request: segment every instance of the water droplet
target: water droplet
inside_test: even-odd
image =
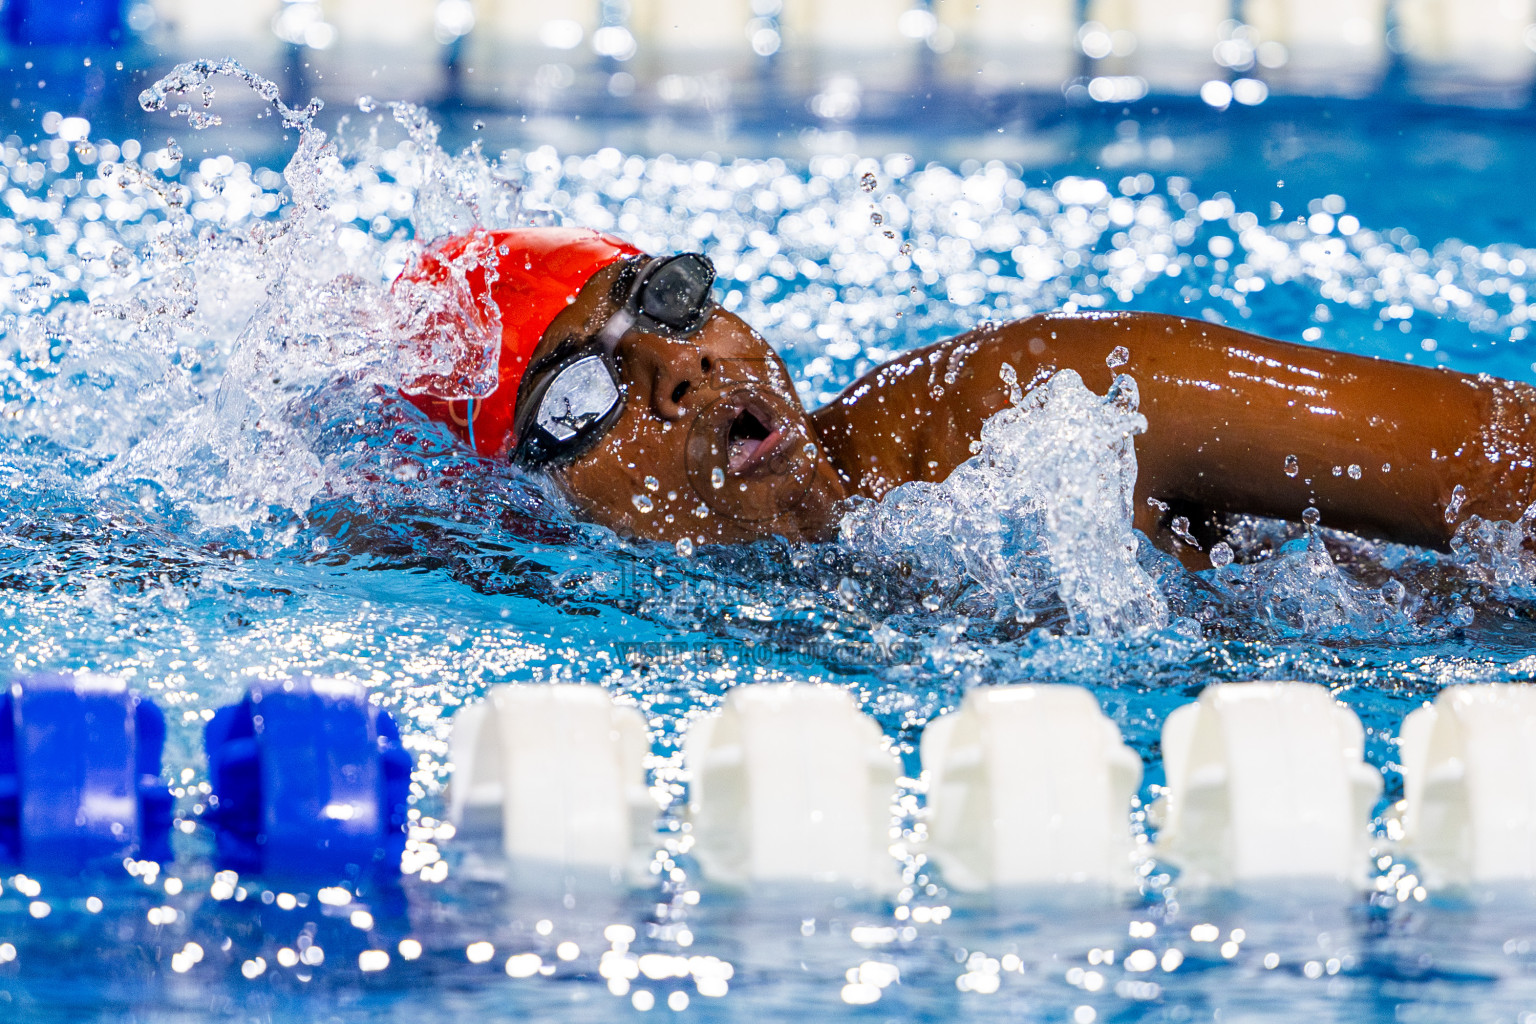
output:
[[[877,210],[870,214],[871,223],[878,226],[884,222],[883,214]]]
[[[184,154],[180,146],[174,138],[168,138],[165,150],[167,159],[174,162],[180,161],[184,158]]]
[[[1382,467],[1382,473],[1391,473],[1391,463],[1384,463]]]
[[[694,543],[690,538],[684,537],[678,540],[675,545],[676,552],[680,557],[687,558],[691,557],[694,553]]]
[[[1467,492],[1463,485],[1458,484],[1454,487],[1444,515],[1445,522],[1449,524],[1455,521],[1467,497]]]
[[[1222,568],[1231,564],[1234,557],[1232,550],[1226,542],[1218,542],[1212,546],[1209,554],[1210,562],[1214,568]]]
[[[648,475],[644,478],[643,483],[647,490],[654,492],[659,489],[659,482],[656,477]]]
[[[651,498],[644,494],[635,494],[632,499],[633,506],[642,513],[648,513],[652,511],[654,506]]]
[[[813,461],[817,459],[818,455],[818,450],[815,442],[807,442],[803,449],[805,456]]]
[[[1184,516],[1175,516],[1168,527],[1180,541],[1196,550],[1202,550],[1201,546],[1193,536],[1190,530],[1190,520]]]
[[[900,245],[899,250],[900,254],[905,255],[910,255],[912,251],[912,245],[908,242],[904,242]],[[915,285],[912,290],[913,294],[917,294],[918,290]]]
[[[724,488],[725,480],[725,474],[723,469],[719,467],[715,467],[711,473],[711,484],[713,488],[718,489]]]
[[[1347,473],[1350,478],[1354,480],[1360,480],[1362,477],[1362,468],[1357,464],[1350,464],[1347,468]]]
[[[377,108],[377,102],[371,95],[363,95],[357,101],[357,106],[360,111],[364,113],[373,113]]]
[[[477,120],[473,122],[473,129],[477,131],[483,130],[485,126],[485,121]]]
[[[1318,525],[1320,521],[1320,511],[1315,507],[1309,507],[1303,511],[1302,516],[1304,523],[1310,527],[1314,527]]]
[[[873,192],[878,185],[878,181],[875,175],[871,172],[866,172],[860,179],[859,183],[862,190],[867,193]]]
[[[1299,459],[1293,454],[1285,456],[1284,465],[1284,471],[1287,476],[1293,478],[1297,476],[1299,472]]]
[[[936,595],[928,595],[922,599],[922,604],[925,609],[929,611],[938,611],[942,605],[941,599]]]
[[[1113,369],[1123,366],[1128,362],[1130,353],[1125,346],[1116,346],[1109,354],[1106,359],[1106,366]]]
[[[1331,472],[1334,477],[1340,477],[1343,473],[1343,467],[1338,465],[1334,465],[1331,470]]]

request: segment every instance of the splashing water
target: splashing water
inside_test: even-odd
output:
[[[486,393],[494,384],[496,324],[462,358],[459,339],[426,329],[447,308],[464,303],[464,273],[493,254],[471,252],[452,270],[460,288],[391,290],[387,284],[424,241],[476,224],[505,227],[519,219],[517,190],[476,155],[450,157],[435,145],[435,128],[419,109],[404,103],[389,107],[408,140],[391,148],[379,143],[377,126],[363,139],[334,144],[313,124],[319,101],[297,110],[284,105],[275,86],[232,61],[182,64],[140,97],[147,110],[163,109],[168,97],[196,91],[211,105],[213,75],[234,76],[270,102],[299,134],[298,149],[281,177],[221,158],[178,181],[182,156],[173,143],[138,160],[102,160],[88,189],[73,199],[55,240],[74,247],[42,246],[58,272],[33,276],[51,285],[12,295],[5,333],[22,379],[12,395],[12,437],[46,440],[87,471],[84,487],[96,493],[131,491],[144,484],[193,511],[203,527],[250,532],[305,511],[321,498],[362,494],[387,466],[357,468],[338,427],[382,422],[391,393],[409,382],[458,380],[460,391],[430,388],[451,397]],[[209,114],[193,126],[217,124]]]
[[[178,65],[169,73],[140,94],[139,104],[147,112],[166,110],[171,97],[198,92],[201,102],[201,111],[183,103],[170,110],[171,117],[184,116],[194,128],[212,127],[223,123],[219,116],[209,113],[215,93],[210,80],[215,77],[231,77],[243,82],[250,90],[270,104],[279,114],[285,127],[306,131],[313,130],[314,117],[323,109],[323,101],[313,97],[303,108],[294,109],[284,103],[276,84],[248,70],[239,62],[231,59],[217,60],[200,59]]]
[[[975,455],[941,483],[913,482],[897,488],[880,503],[861,506],[842,520],[842,543],[864,550],[909,557],[970,608],[982,604],[994,616],[1028,623],[1058,595],[1068,608],[1072,629],[1094,635],[1114,635],[1160,628],[1168,623],[1167,604],[1137,560],[1143,540],[1131,529],[1131,499],[1137,474],[1132,438],[1145,430],[1146,421],[1137,411],[1137,389],[1131,377],[1117,375],[1107,397],[1092,394],[1074,371],[1064,369],[985,422]]]

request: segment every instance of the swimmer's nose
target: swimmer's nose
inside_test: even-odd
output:
[[[676,420],[683,416],[687,399],[703,375],[707,375],[712,364],[710,357],[695,344],[643,333],[633,332],[620,346],[620,358],[626,367],[631,386],[639,389],[638,397],[649,390],[652,407],[660,417],[666,420]]]

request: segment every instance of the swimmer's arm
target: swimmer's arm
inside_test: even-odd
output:
[[[942,479],[966,457],[983,421],[1008,401],[1002,374],[1006,362],[1024,387],[1063,367],[1076,370],[1091,389],[1103,394],[1116,371],[1129,373],[1138,383],[1148,433],[1137,440],[1139,508],[1151,497],[1166,503],[1294,519],[1314,505],[1327,525],[1410,543],[1442,547],[1465,517],[1517,519],[1532,497],[1536,392],[1528,386],[1276,342],[1201,321],[1152,314],[1046,315],[972,333],[908,354],[871,373],[814,416],[833,461],[854,491],[875,496],[908,479]],[[1127,350],[1124,364],[1112,372],[1106,362],[1119,346]]]

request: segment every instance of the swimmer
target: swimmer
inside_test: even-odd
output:
[[[1311,520],[1366,536],[1443,550],[1466,518],[1518,520],[1532,501],[1536,470],[1536,389],[1524,384],[1299,346],[1180,316],[1126,312],[1049,314],[982,328],[904,354],[862,377],[826,406],[807,413],[779,356],[748,324],[711,301],[714,268],[703,254],[650,256],[613,237],[583,229],[531,228],[455,236],[428,249],[395,283],[438,335],[500,337],[497,385],[479,398],[454,400],[454,374],[424,378],[405,390],[409,399],[483,455],[547,474],[583,516],[627,536],[673,542],[746,542],[775,534],[793,541],[823,541],[835,536],[845,498],[879,498],[906,481],[941,481],[970,456],[984,420],[1009,405],[1008,369],[1025,388],[1064,368],[1102,395],[1118,372],[1136,379],[1147,430],[1137,441],[1136,527],[1196,568],[1208,563],[1167,528],[1177,514],[1209,529],[1217,512]]]

